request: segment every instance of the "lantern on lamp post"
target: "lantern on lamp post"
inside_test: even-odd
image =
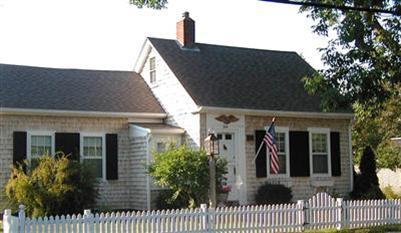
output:
[[[204,141],[204,147],[208,156],[209,156],[209,172],[210,178],[209,185],[209,195],[210,207],[216,207],[216,169],[215,160],[214,156],[219,154],[219,141],[215,134],[213,133],[209,130],[208,135]]]

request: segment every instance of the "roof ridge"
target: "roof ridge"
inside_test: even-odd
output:
[[[131,71],[129,70],[110,70],[92,69],[74,68],[69,68],[51,67],[42,66],[26,65],[12,64],[0,63],[0,66],[7,66],[20,67],[40,69],[58,70],[61,71],[87,71],[106,72],[118,72],[137,73],[133,70]]]
[[[196,45],[201,45],[214,46],[230,48],[237,49],[241,49],[250,50],[267,52],[284,53],[291,53],[295,54],[299,56],[299,55],[297,52],[293,51],[277,50],[267,49],[254,48],[250,47],[245,47],[230,45],[223,45],[219,44],[203,43],[195,42]],[[177,41],[173,39],[160,38],[156,37],[146,37],[151,40],[153,39],[160,40],[173,41]]]

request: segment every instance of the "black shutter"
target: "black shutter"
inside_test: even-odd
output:
[[[109,180],[117,180],[118,178],[118,138],[117,134],[106,134],[106,179]]]
[[[340,133],[338,132],[332,132],[331,131],[330,136],[331,160],[331,164],[332,176],[341,176],[341,162],[340,143]]]
[[[19,163],[23,164],[23,162],[27,157],[26,158],[27,146],[27,133],[25,132],[19,132],[15,131],[17,132],[13,132],[13,164],[15,164]]]
[[[309,151],[309,132],[305,131],[290,131],[289,135],[290,153],[290,177],[306,177],[310,175]]]
[[[255,161],[256,171],[256,177],[267,177],[267,164],[266,151],[266,147],[264,143],[263,144],[261,149],[259,152],[258,156]],[[266,132],[265,130],[256,130],[255,133],[255,155],[257,151],[262,143],[264,136]]]
[[[56,153],[58,152],[62,152],[66,155],[70,156],[71,159],[79,161],[80,143],[80,134],[78,133],[55,133],[55,149]]]

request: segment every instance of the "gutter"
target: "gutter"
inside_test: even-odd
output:
[[[62,110],[38,109],[34,109],[12,108],[0,108],[0,115],[24,115],[47,116],[63,116],[86,117],[98,117],[121,118],[163,118],[167,117],[167,113],[145,113],[137,112],[139,113],[131,112],[113,112],[91,111],[84,111]]]
[[[347,113],[315,112],[308,112],[286,111],[263,110],[251,109],[233,108],[215,107],[205,106],[201,106],[192,114],[203,113],[234,113],[246,115],[261,116],[265,116],[288,117],[292,117],[313,118],[336,119],[353,119],[355,115],[351,113]]]

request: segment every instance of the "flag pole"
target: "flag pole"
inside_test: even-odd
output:
[[[258,156],[259,153],[262,148],[263,144],[263,139],[254,157],[254,162]],[[272,118],[272,123],[276,122],[275,121],[275,117]],[[266,126],[265,128],[266,132],[268,129]]]

